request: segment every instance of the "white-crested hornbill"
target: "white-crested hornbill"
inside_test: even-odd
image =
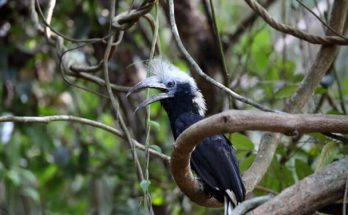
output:
[[[160,57],[150,60],[148,67],[150,71],[154,74],[140,82],[130,89],[127,96],[144,88],[154,88],[163,92],[153,97],[148,98],[139,105],[136,110],[137,110],[159,100],[167,113],[169,118],[173,135],[175,139],[188,127],[204,118],[206,109],[205,101],[194,79],[178,68]],[[190,165],[204,186],[204,191],[214,197],[225,205],[225,213],[228,213],[232,208],[245,199],[245,189],[241,178],[238,161],[235,156],[235,151],[230,142],[224,135],[214,135],[203,140],[194,150],[191,156]]]

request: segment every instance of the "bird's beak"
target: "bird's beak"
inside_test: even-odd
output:
[[[165,92],[149,98],[144,101],[140,104],[138,106],[135,111],[135,112],[142,108],[143,108],[152,103],[164,99],[173,97],[173,95],[172,94],[168,92],[168,90],[164,84],[160,82],[158,78],[156,76],[152,76],[150,77],[145,79],[134,86],[129,90],[126,96],[128,97],[129,95],[139,91],[146,88],[153,88],[158,89]]]

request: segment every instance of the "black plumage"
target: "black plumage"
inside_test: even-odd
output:
[[[151,103],[156,101],[160,101],[168,115],[173,135],[175,139],[186,129],[193,124],[203,119],[205,111],[205,103],[201,93],[193,79],[187,74],[182,72],[176,67],[160,58],[150,61],[150,68],[156,74],[139,83],[130,90],[128,94],[133,93],[147,87],[155,88],[165,92],[150,98],[141,103],[138,108],[142,108]],[[245,199],[245,189],[240,174],[238,161],[236,160],[235,151],[230,142],[224,135],[215,135],[204,139],[199,145],[198,143],[191,156],[190,164],[192,168],[204,185],[204,191],[213,196],[219,201],[225,204],[225,209],[235,205]]]
[[[227,195],[226,190],[230,190],[235,194],[237,203],[243,201],[245,197],[245,189],[240,174],[238,162],[235,157],[235,152],[229,140],[223,135],[215,135],[204,139],[197,147],[196,147],[191,156],[190,164],[192,168],[203,183],[206,192],[210,194],[223,203],[225,196],[231,198]],[[174,97],[161,100],[161,103],[165,109],[169,117],[174,138],[175,140],[185,129],[204,118],[198,113],[198,107],[192,102],[195,95],[189,89],[190,87],[185,83],[183,84],[178,84],[176,93]]]

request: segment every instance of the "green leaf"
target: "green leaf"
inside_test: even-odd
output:
[[[299,181],[300,180],[309,175],[313,173],[313,171],[311,167],[305,162],[299,159],[296,159],[295,162],[295,167],[296,173],[298,177]]]
[[[230,136],[230,140],[235,148],[238,150],[244,150],[249,151],[254,149],[254,145],[247,136],[237,133],[235,133]]]
[[[269,71],[268,69],[264,75],[264,80],[271,81],[278,81],[279,79],[279,71],[275,68],[270,68]]]
[[[266,174],[262,180],[260,184],[265,187],[269,188],[278,192],[289,186],[293,184],[294,182],[293,172],[289,169],[287,165],[281,164],[276,157],[272,160],[272,161],[271,165]]]
[[[297,88],[297,86],[291,85],[292,86],[287,86],[282,88],[276,92],[275,91],[274,97],[277,99],[282,99],[290,97],[296,90]]]
[[[39,177],[41,183],[44,184],[52,178],[54,177],[58,170],[57,166],[55,165],[49,165],[48,167],[44,169],[40,172]]]
[[[36,39],[29,39],[24,42],[24,47],[29,50],[34,50],[37,45],[37,43]]]
[[[295,74],[293,74],[296,68],[296,64],[292,61],[286,60],[288,61],[283,62],[283,59],[282,59],[278,61],[283,70],[286,72],[287,76],[287,77],[291,77]]]
[[[308,156],[314,158],[318,156],[319,156],[320,152],[320,148],[317,146],[319,145],[313,144],[309,149],[307,153],[308,153]]]
[[[249,156],[240,162],[240,171],[243,172],[245,171],[250,167],[256,156],[257,155],[253,154]]]
[[[320,95],[327,93],[328,90],[326,88],[322,87],[317,87],[319,88],[315,89],[315,94]]]
[[[152,193],[151,191],[152,203],[154,205],[163,205],[164,203],[164,195],[162,189],[158,188],[156,188]]]
[[[39,203],[40,201],[40,199],[38,191],[30,187],[27,187],[23,189],[23,194],[26,196],[30,197],[34,202]]]
[[[156,121],[150,120],[150,123],[149,121],[151,129],[153,129],[157,131],[161,130],[160,129],[160,124]]]
[[[16,170],[11,169],[11,170],[8,171],[6,175],[9,180],[16,186],[18,186],[22,183],[21,182],[20,176],[18,171]]]
[[[179,60],[176,62],[176,66],[181,70],[185,72],[189,71],[189,67],[187,67],[186,63],[183,61]]]
[[[151,144],[150,147],[151,148],[158,152],[162,153],[162,149],[157,145]]]
[[[6,170],[2,162],[0,160],[0,179],[1,181],[4,177],[6,172]]]
[[[147,192],[149,187],[151,183],[149,180],[142,180],[140,183],[141,189],[142,187],[143,192]]]
[[[347,85],[348,81],[348,76],[346,79],[345,77],[342,81],[341,79],[342,87],[343,94],[347,95],[348,93],[348,83]]]
[[[330,141],[324,146],[319,157],[318,162],[317,160],[316,170],[322,169],[324,167],[332,162],[337,156],[339,152],[336,143],[332,141]]]
[[[27,183],[33,184],[37,184],[37,181],[36,177],[32,172],[25,169],[21,169],[20,173],[22,180],[26,182]]]
[[[269,63],[269,55],[272,51],[272,46],[270,38],[270,34],[268,30],[262,30],[254,36],[254,41],[251,46],[252,50],[251,49],[251,53],[253,60],[253,65],[252,65],[256,71],[264,71],[266,67]]]
[[[159,111],[161,110],[161,106],[160,102],[155,102],[151,104],[150,113],[151,116],[157,116]],[[155,94],[150,94],[150,96],[153,95],[157,95]]]
[[[101,114],[100,118],[102,123],[109,125],[112,125],[113,124],[113,120],[114,120],[111,114],[107,114],[103,113],[105,114]]]

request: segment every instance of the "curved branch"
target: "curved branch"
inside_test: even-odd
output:
[[[255,159],[252,163],[250,167],[245,171],[243,175],[243,179],[245,183],[245,187],[248,192],[251,192],[257,184],[261,181],[272,161],[278,145],[280,141],[281,135],[280,133],[265,133],[262,137],[259,146]]]
[[[285,112],[295,113],[300,111],[308,102],[314,91],[319,84],[321,79],[327,72],[334,61],[339,51],[339,46],[322,45],[310,69],[306,74],[296,91],[289,99],[285,108]],[[270,165],[275,152],[279,143],[280,134],[272,134],[268,133],[268,134],[263,135],[256,158],[248,170],[244,174],[244,178],[247,183],[247,190],[253,190],[253,187],[260,181]],[[344,28],[347,14],[348,1],[334,1],[330,19],[329,26],[337,32],[341,33],[344,32]],[[327,32],[328,34],[332,32]]]
[[[274,18],[269,15],[265,8],[264,8],[255,0],[245,0],[246,3],[258,14],[262,17],[265,22],[275,29],[284,33],[286,33],[298,38],[314,44],[331,45],[348,45],[348,39],[344,37],[336,36],[330,36],[330,35],[323,37],[318,36],[306,33],[290,26],[277,22]]]
[[[227,49],[234,46],[234,44],[237,44],[240,39],[244,34],[256,21],[258,17],[259,17],[257,13],[251,13],[251,14],[240,22],[236,29],[232,34],[228,35],[227,35],[229,42],[226,44],[227,46],[226,50]],[[261,5],[266,9],[273,5],[276,1],[277,0],[268,0]]]
[[[337,200],[342,199],[342,195],[344,192],[348,169],[348,157],[347,157],[339,161],[335,162],[323,169],[307,177],[296,184],[287,188],[276,197],[257,208],[253,212],[254,215],[263,214],[312,214],[317,209]]]
[[[46,20],[47,24],[49,24],[50,26],[52,18],[54,9],[56,4],[56,0],[50,0],[48,4],[47,15]],[[51,31],[49,27],[47,27],[45,28],[46,38],[50,39],[51,37]]]
[[[15,122],[30,123],[34,122],[39,123],[47,123],[57,121],[62,121],[75,122],[83,124],[102,129],[115,135],[123,139],[125,139],[126,138],[123,132],[119,131],[119,130],[112,127],[96,121],[84,118],[68,115],[54,115],[50,116],[36,117],[28,116],[21,117],[15,116],[4,116],[0,117],[0,123],[3,122]],[[151,155],[155,156],[168,162],[170,161],[170,157],[155,150],[151,149],[149,149]],[[133,139],[132,138],[133,144],[134,142],[135,147],[143,151],[145,151],[145,146]]]
[[[181,40],[177,27],[175,19],[174,8],[174,1],[172,0],[168,0],[170,24],[173,36],[175,40],[177,46],[179,50],[183,55],[189,64],[194,70],[197,74],[216,87],[224,91],[237,100],[250,105],[264,111],[273,112],[279,112],[281,111],[274,110],[264,106],[248,98],[242,96],[233,91],[214,79],[204,73],[202,69],[199,66],[194,60],[190,54],[186,49]]]
[[[150,11],[155,4],[156,2],[156,0],[147,0],[149,1],[145,1],[145,2],[140,8],[128,10],[129,11],[125,11],[112,18],[112,27],[113,27],[119,30],[125,30],[129,28],[141,18],[141,17],[150,12]]]
[[[40,4],[39,0],[32,0],[30,1],[35,1],[35,4],[39,13],[36,13],[36,11],[32,11],[32,18],[34,18],[35,26],[39,28],[37,30],[41,31],[45,31],[44,30],[41,25],[38,25],[36,18],[40,18],[42,21],[45,27],[49,28],[50,30],[51,31],[55,33],[56,34],[51,34],[51,38],[54,40],[56,40],[60,37],[57,36],[59,36],[71,42],[78,42],[76,43],[83,42],[97,42],[105,40],[105,39],[110,37],[112,35],[108,35],[101,38],[80,39],[77,39],[71,38],[61,33],[56,30],[48,23],[47,22],[45,17],[40,6]],[[30,10],[34,10],[35,8],[30,7]]]
[[[68,72],[67,75],[76,77],[85,79],[86,80],[93,82],[98,85],[103,87],[107,85],[106,84],[104,80],[99,77],[92,75],[88,73],[82,72]],[[126,93],[130,88],[130,87],[118,85],[111,83],[110,84],[110,85],[113,90]]]
[[[251,210],[268,201],[273,198],[273,195],[267,195],[265,196],[261,196],[250,199],[249,199],[245,201],[240,204],[237,205],[233,210],[231,215],[243,215],[247,213],[247,212]]]
[[[182,191],[193,201],[200,205],[208,207],[219,207],[223,205],[215,199],[208,196],[201,190],[200,182],[194,178],[190,168],[190,157],[194,147],[207,137],[218,134],[244,131],[249,130],[255,130],[277,132],[283,133],[289,135],[297,135],[302,133],[317,132],[325,132],[348,133],[348,116],[297,114],[285,114],[261,112],[245,111],[230,110],[210,117],[198,122],[187,129],[177,138],[171,158],[171,171],[175,181]],[[250,187],[246,183],[247,192],[251,192]],[[246,184],[245,177],[243,179]]]
[[[286,112],[299,112],[305,105],[309,100],[313,93],[316,87],[318,87],[322,78],[327,72],[330,68],[339,52],[340,46],[321,46],[313,63],[310,69],[302,80],[299,86],[296,91],[289,99],[287,103],[288,104],[285,109]],[[329,26],[337,32],[342,33],[344,32],[345,24],[347,19],[348,11],[348,1],[335,1],[331,14]],[[327,34],[331,33],[328,30]]]

